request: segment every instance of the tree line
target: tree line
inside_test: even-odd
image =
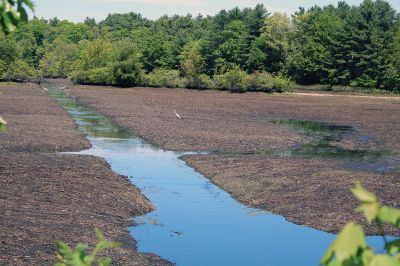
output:
[[[83,23],[74,23],[56,18],[48,20],[35,18],[22,25],[13,33],[0,35],[0,78],[4,80],[22,80],[39,76],[59,78],[71,78],[75,83],[124,86],[137,86],[207,88],[227,89],[234,91],[283,91],[295,83],[303,85],[319,84],[328,86],[340,86],[367,89],[382,89],[394,92],[400,92],[400,15],[388,2],[381,0],[366,0],[358,6],[351,6],[344,2],[323,7],[315,6],[307,10],[302,7],[291,16],[281,13],[270,14],[263,5],[259,4],[253,8],[223,10],[214,16],[164,16],[156,20],[147,19],[136,13],[111,14],[104,20],[99,22],[87,17]]]

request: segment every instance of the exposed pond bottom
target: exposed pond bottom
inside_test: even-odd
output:
[[[129,177],[133,184],[140,188],[156,207],[156,211],[134,219],[138,226],[130,228],[132,235],[137,241],[139,251],[153,253],[179,265],[195,266],[196,265],[293,265],[302,266],[317,265],[325,251],[336,235],[287,222],[283,217],[244,206],[233,199],[230,195],[213,184],[206,178],[185,164],[179,157],[184,154],[159,149],[131,135],[126,131],[116,126],[110,119],[76,103],[50,84],[48,84],[49,94],[61,104],[75,120],[82,131],[86,133],[93,147],[79,153],[104,157],[115,172]],[[377,247],[383,246],[379,237],[368,237],[369,243]]]

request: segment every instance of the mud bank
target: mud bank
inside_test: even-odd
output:
[[[101,229],[109,240],[121,241],[124,246],[108,253],[117,265],[166,265],[166,262],[151,254],[142,254],[135,251],[135,242],[131,237],[127,228],[129,218],[151,211],[154,207],[126,178],[114,173],[103,159],[91,156],[60,154],[56,151],[76,151],[89,148],[90,144],[63,109],[47,96],[46,91],[34,85],[26,84],[0,84],[0,113],[8,122],[8,130],[0,134],[0,264],[13,265],[51,265],[55,259],[55,242],[60,239],[72,245],[83,241],[93,245],[96,241],[94,233],[95,228]]]
[[[300,146],[310,141],[310,136],[300,131],[293,130],[290,126],[271,123],[272,119],[279,117],[323,122],[354,127],[354,132],[343,136],[340,140],[333,140],[331,144],[336,147],[351,150],[382,151],[400,152],[400,125],[396,122],[400,116],[400,98],[375,98],[339,96],[316,97],[294,94],[270,95],[258,93],[234,94],[216,91],[197,91],[181,89],[162,89],[144,88],[122,89],[106,87],[84,86],[70,86],[67,93],[103,114],[112,117],[119,125],[128,129],[140,137],[162,148],[181,151],[188,150],[197,150],[218,151],[220,155],[206,155],[185,157],[186,161],[200,172],[245,204],[281,214],[292,221],[335,233],[347,221],[360,219],[353,209],[357,204],[349,189],[355,180],[360,180],[364,185],[378,194],[384,202],[393,206],[398,206],[400,190],[399,169],[392,169],[388,172],[376,172],[361,168],[357,171],[346,166],[349,162],[344,159],[331,160],[326,158],[283,158],[260,155],[248,156],[247,153],[291,148]],[[174,110],[180,115],[181,119],[175,116]],[[373,228],[367,229],[372,234]]]

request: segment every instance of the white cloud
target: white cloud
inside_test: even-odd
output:
[[[105,0],[103,1],[110,2],[129,3],[140,3],[149,4],[166,5],[185,6],[205,6],[207,3],[203,0]]]

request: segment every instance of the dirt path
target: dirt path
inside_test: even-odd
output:
[[[349,220],[359,220],[359,216],[353,211],[357,204],[349,189],[355,180],[360,180],[364,185],[378,194],[385,203],[399,207],[400,184],[399,169],[391,172],[382,174],[365,171],[351,171],[343,167],[344,161],[338,160],[296,158],[292,157],[286,159],[264,156],[246,156],[234,154],[296,147],[310,141],[308,135],[294,130],[288,126],[271,123],[271,119],[278,117],[325,122],[354,126],[357,131],[353,134],[347,134],[342,140],[331,143],[344,149],[400,152],[400,125],[397,121],[400,117],[400,102],[396,99],[339,96],[335,97],[314,97],[290,94],[272,95],[259,93],[233,94],[217,91],[198,91],[182,89],[168,89],[142,88],[122,89],[107,87],[81,86],[72,86],[68,91],[74,97],[104,114],[111,117],[120,125],[131,130],[135,134],[160,147],[172,150],[217,150],[223,154],[185,157],[187,162],[243,203],[281,214],[292,221],[328,231],[336,232]],[[183,118],[176,118],[174,110]]]
[[[0,134],[0,265],[52,265],[55,259],[55,242],[60,239],[75,246],[79,242],[95,243],[95,228],[101,229],[108,239],[122,242],[124,246],[108,253],[118,265],[163,265],[168,264],[154,255],[137,253],[135,249],[135,242],[130,236],[127,227],[129,218],[146,213],[154,208],[148,200],[125,178],[114,173],[103,159],[91,156],[61,155],[57,151],[76,151],[89,148],[90,144],[76,128],[70,117],[38,86],[26,84],[0,84],[0,113],[8,122],[8,130]]]

